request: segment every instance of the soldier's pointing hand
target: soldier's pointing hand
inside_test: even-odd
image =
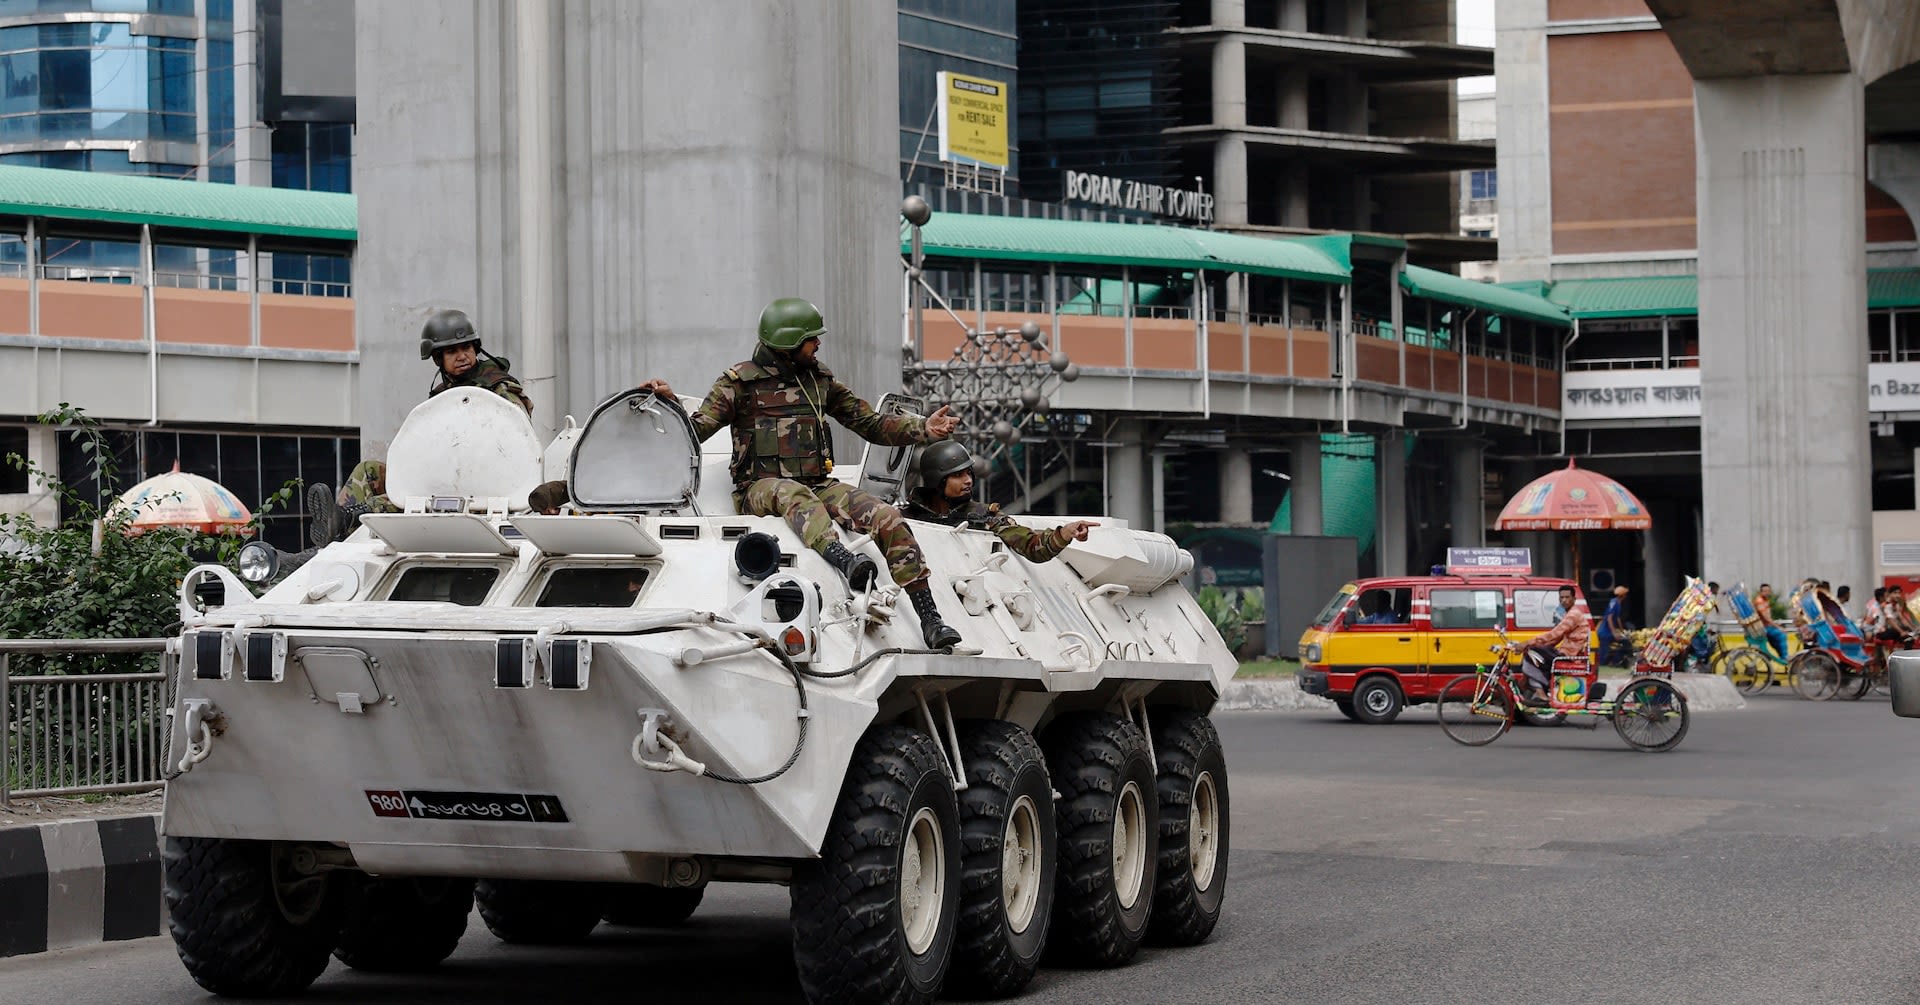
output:
[[[949,406],[943,405],[926,419],[926,426],[929,438],[933,440],[947,439],[960,424],[960,420],[957,416],[953,415]]]
[[[1062,526],[1072,540],[1084,542],[1088,539],[1090,529],[1099,526],[1098,522],[1084,521],[1074,521]]]

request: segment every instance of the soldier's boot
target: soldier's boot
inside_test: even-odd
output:
[[[879,567],[873,560],[865,555],[852,552],[836,540],[829,544],[824,554],[829,563],[842,573],[854,590],[864,592],[872,586],[879,574]]]
[[[313,547],[322,547],[335,540],[338,517],[333,491],[324,483],[315,483],[308,487],[305,495],[306,509],[310,518],[309,537]]]
[[[371,506],[359,503],[350,503],[337,507],[335,541],[345,541],[360,525],[360,517],[373,511]]]
[[[928,649],[949,649],[963,641],[960,633],[954,628],[944,623],[928,585],[924,581],[907,589],[906,593],[911,600],[922,626],[925,643]]]

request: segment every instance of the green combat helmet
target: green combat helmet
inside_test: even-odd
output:
[[[808,339],[822,337],[825,331],[823,318],[818,308],[806,300],[798,298],[781,298],[773,301],[764,309],[759,322],[758,339],[764,345],[774,350],[789,351],[797,349]]]
[[[467,343],[474,343],[479,349],[480,337],[467,315],[463,311],[449,309],[436,312],[423,326],[420,347],[420,359],[427,360],[436,353]]]
[[[943,491],[946,478],[973,467],[973,459],[965,446],[951,440],[944,440],[929,445],[922,450],[919,460],[920,483],[929,490],[937,494]]]

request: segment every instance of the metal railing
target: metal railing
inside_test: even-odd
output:
[[[170,698],[168,692],[176,658],[165,639],[145,638],[120,640],[0,640],[0,809],[14,797],[140,792],[159,788],[163,783]],[[11,656],[57,654],[161,653],[161,671],[143,673],[11,676]]]

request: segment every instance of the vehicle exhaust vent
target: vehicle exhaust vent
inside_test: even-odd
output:
[[[659,536],[664,539],[687,540],[697,540],[700,536],[700,525],[662,524],[658,526]]]
[[[735,540],[743,536],[748,532],[748,528],[744,526],[725,526],[721,528],[722,540]]]

